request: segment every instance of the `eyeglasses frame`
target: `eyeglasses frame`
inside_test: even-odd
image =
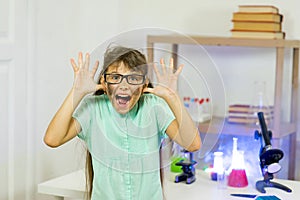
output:
[[[146,79],[146,75],[136,74],[132,74],[124,75],[116,73],[107,73],[109,74],[104,74],[104,80],[106,83],[113,84],[120,84],[123,80],[125,78],[128,84],[133,85],[140,85],[144,84]],[[140,76],[138,77],[143,77],[143,82],[138,84],[135,84],[129,83],[128,78],[129,76],[133,76],[131,75]],[[106,76],[108,75],[117,75],[121,76],[121,78],[119,82],[117,83],[113,83],[107,82],[107,78]]]

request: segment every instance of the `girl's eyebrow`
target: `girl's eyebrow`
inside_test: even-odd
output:
[[[110,73],[119,73],[116,71],[110,71],[112,72],[107,72]]]
[[[126,73],[121,73],[116,70],[112,70],[114,71],[108,72],[106,73],[111,73],[124,75],[125,74],[125,75],[134,74],[138,74],[142,75],[142,73],[140,71],[132,70],[127,71]]]

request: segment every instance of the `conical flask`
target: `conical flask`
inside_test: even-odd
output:
[[[248,181],[245,168],[244,159],[244,153],[245,152],[237,150],[233,155],[231,167],[231,171],[228,178],[228,186],[235,187],[245,187],[248,185]]]
[[[239,162],[235,160],[238,159],[238,156],[235,155],[239,152],[238,151],[237,145],[238,139],[239,138],[233,137],[233,141],[232,154],[232,158],[231,165],[227,171],[227,173],[230,173],[232,171],[233,165],[234,163]]]

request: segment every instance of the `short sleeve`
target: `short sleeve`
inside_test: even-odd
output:
[[[169,106],[163,98],[157,97],[157,102],[159,106],[158,105],[156,110],[157,116],[158,121],[157,119],[158,126],[160,130],[161,135],[160,136],[164,138],[168,137],[167,136],[165,132],[166,132],[166,130],[173,120],[175,120],[175,117],[172,111]]]
[[[72,115],[74,119],[76,119],[79,123],[81,127],[81,131],[78,135],[78,137],[85,141],[86,141],[88,131],[91,120],[91,108],[93,100],[90,96],[86,96],[81,102]]]

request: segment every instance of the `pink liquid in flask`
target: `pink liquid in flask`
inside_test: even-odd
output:
[[[245,169],[232,169],[232,170],[229,176],[228,181],[228,186],[235,187],[246,187],[248,184],[248,182]]]

